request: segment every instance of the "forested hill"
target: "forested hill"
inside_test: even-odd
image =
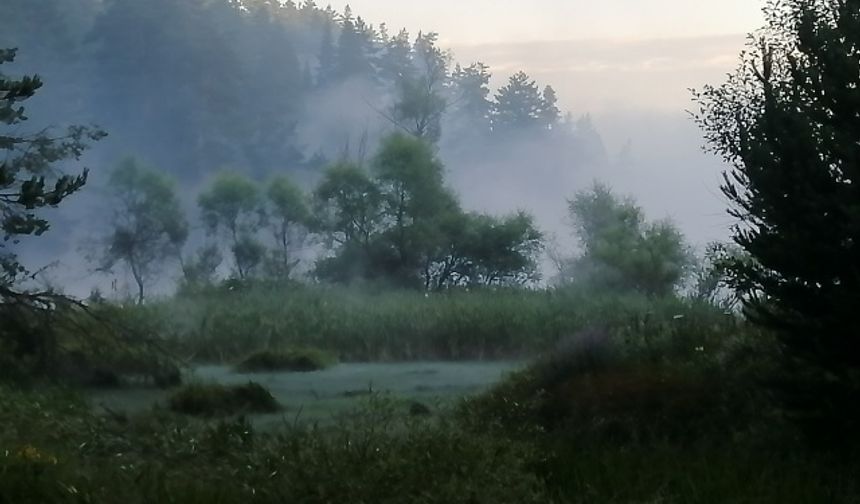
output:
[[[479,62],[456,63],[455,56],[439,46],[436,33],[412,34],[369,22],[348,8],[339,13],[308,0],[300,4],[270,0],[5,0],[0,27],[0,47],[19,47],[15,73],[37,72],[44,77],[46,88],[28,109],[34,121],[94,123],[111,134],[94,152],[107,165],[126,155],[138,156],[192,184],[223,168],[238,169],[258,178],[286,169],[300,177],[312,177],[322,165],[346,157],[360,162],[384,134],[401,129],[435,143],[451,171],[478,170],[459,179],[483,179],[488,169],[538,176],[552,187],[574,166],[606,163],[602,143],[587,118],[576,119],[559,111],[555,90],[521,72],[513,75],[501,89],[491,91],[489,67]],[[532,159],[540,151],[542,163]]]

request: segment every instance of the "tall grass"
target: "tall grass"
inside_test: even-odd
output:
[[[376,361],[442,359],[450,360],[514,358],[534,355],[589,327],[606,327],[619,334],[637,335],[637,345],[647,346],[650,339],[670,337],[680,345],[700,345],[711,337],[734,330],[738,320],[708,305],[676,298],[650,299],[638,296],[602,296],[574,290],[507,290],[455,291],[433,294],[410,291],[370,291],[317,286],[287,287],[255,285],[233,290],[222,288],[153,302],[145,306],[124,308],[122,315],[135,324],[146,324],[178,347],[185,356],[207,361],[233,361],[250,353],[268,348],[313,347],[327,350],[348,361]]]
[[[5,427],[0,433],[0,502],[7,503],[210,503],[354,502],[359,503],[471,503],[476,502],[522,504],[551,502],[541,479],[528,468],[540,457],[529,445],[499,441],[486,436],[474,436],[446,421],[421,421],[394,413],[395,408],[382,399],[327,429],[287,426],[278,434],[257,433],[241,421],[206,423],[158,413],[122,422],[98,417],[62,395],[19,394],[3,390],[0,396],[0,421]]]
[[[384,398],[373,397],[365,407],[327,428],[299,427],[287,423],[279,433],[258,433],[242,421],[203,422],[157,412],[127,419],[96,416],[66,391],[23,393],[2,389],[0,399],[0,503],[205,503],[345,502],[402,503],[780,503],[856,503],[860,494],[857,459],[837,460],[796,450],[793,444],[777,447],[710,436],[689,444],[636,442],[589,444],[546,431],[515,440],[492,430],[474,431],[445,415],[428,420],[405,416]]]

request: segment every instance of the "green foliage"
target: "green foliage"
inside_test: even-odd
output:
[[[354,12],[338,12],[317,4],[245,0],[153,0],[143,3],[132,0],[80,0],[72,6],[61,0],[8,0],[0,25],[0,46],[26,48],[37,69],[67,85],[44,96],[43,106],[71,117],[83,111],[94,112],[116,137],[102,148],[109,160],[129,153],[145,153],[155,166],[174,167],[176,177],[195,186],[219,167],[248,167],[259,180],[284,169],[295,170],[314,168],[338,158],[343,145],[340,134],[321,135],[312,142],[301,125],[337,122],[347,136],[364,126],[341,114],[341,107],[317,107],[321,96],[337,96],[362,109],[364,98],[403,130],[435,143],[445,127],[447,146],[483,154],[492,135],[504,132],[505,140],[524,138],[523,131],[492,126],[489,119],[492,97],[488,67],[480,63],[467,67],[467,75],[457,74],[451,53],[439,47],[440,35],[425,30],[413,36],[404,31],[389,35],[384,18],[372,24]],[[542,86],[531,91],[541,107],[528,122],[528,128],[548,133],[557,106]],[[569,152],[571,134],[564,141],[548,147],[555,153]],[[538,135],[531,130],[526,137],[532,140]],[[360,85],[362,97],[352,91]]]
[[[265,387],[253,382],[249,382],[244,385],[229,386],[213,384],[193,384],[187,385],[175,391],[169,398],[168,407],[173,412],[189,415],[207,417],[254,413],[272,413],[280,410],[280,406],[271,394]]]
[[[432,251],[439,237],[437,220],[452,212],[459,212],[458,204],[453,195],[444,185],[442,164],[438,161],[429,144],[419,139],[397,134],[384,140],[375,159],[374,166],[382,196],[384,217],[389,227],[383,234],[384,246],[391,250],[394,261],[389,267],[388,277],[397,279],[402,285],[408,285],[428,263],[433,261]]]
[[[250,282],[200,290],[144,306],[146,315],[134,316],[142,308],[127,306],[118,315],[145,319],[151,323],[151,332],[159,334],[181,355],[194,355],[198,360],[232,363],[252,353],[271,348],[314,347],[336,354],[346,361],[482,359],[520,358],[540,353],[571,334],[592,326],[607,326],[640,341],[656,341],[674,334],[678,348],[709,347],[698,338],[715,338],[728,332],[735,319],[709,304],[672,298],[652,298],[636,294],[609,295],[584,289],[537,291],[514,289],[456,289],[435,293],[392,289],[371,284],[355,288],[290,285],[278,283]]]
[[[419,33],[413,46],[412,60],[409,68],[397,75],[395,79],[397,95],[397,101],[392,108],[392,120],[402,129],[410,134],[431,144],[438,142],[441,136],[441,120],[447,106],[446,99],[442,94],[448,75],[448,68],[450,64],[450,55],[442,51],[438,46],[438,33]]]
[[[455,134],[473,135],[482,133],[487,134],[490,130],[491,102],[489,98],[490,92],[489,84],[491,77],[488,65],[478,62],[466,67],[456,66],[451,75],[450,104],[451,113],[458,121],[454,122],[460,127],[455,130]]]
[[[615,443],[666,441],[686,442],[718,433],[755,437],[766,421],[772,425],[767,397],[757,384],[770,375],[773,366],[770,354],[775,348],[774,341],[736,319],[705,305],[693,303],[683,309],[651,301],[644,307],[633,310],[627,323],[594,324],[557,341],[538,361],[525,370],[512,376],[489,393],[466,401],[460,412],[462,420],[479,428],[491,427],[515,436],[532,435],[536,432],[557,432],[576,439],[578,443],[610,442]],[[635,306],[635,301],[628,300],[618,308],[629,310]]]
[[[52,392],[25,394],[5,391],[0,396],[0,419],[5,427],[0,433],[0,493],[7,502],[79,502],[124,503],[175,502],[190,503],[283,502],[286,495],[295,502],[361,502],[469,504],[475,502],[522,504],[552,502],[551,495],[532,468],[542,455],[532,446],[469,433],[446,420],[422,421],[400,412],[399,403],[376,397],[363,409],[328,428],[288,427],[271,434],[256,432],[242,420],[207,423],[158,413],[121,420],[96,416],[66,393]]]
[[[342,244],[358,243],[364,246],[368,245],[371,237],[378,231],[380,225],[382,198],[378,187],[366,172],[357,166],[347,163],[339,163],[328,168],[314,193],[316,224],[319,230],[327,234],[330,241]]]
[[[515,131],[541,129],[551,129],[558,122],[560,114],[556,106],[557,99],[554,90],[548,86],[542,93],[536,83],[525,72],[521,71],[510,77],[508,83],[497,91],[492,111],[492,123],[494,131],[509,134]]]
[[[56,165],[67,160],[79,160],[89,143],[103,138],[106,134],[100,130],[81,126],[71,126],[62,136],[54,136],[48,130],[32,134],[21,133],[19,125],[27,120],[22,102],[32,97],[43,86],[38,76],[27,76],[19,78],[8,77],[0,72],[0,152],[3,160],[0,164],[0,229],[2,236],[0,243],[0,287],[9,287],[24,270],[15,255],[6,251],[6,242],[19,239],[22,235],[41,235],[49,229],[49,222],[38,214],[39,209],[58,206],[65,198],[78,191],[87,182],[87,169],[78,175],[67,175],[57,171]],[[0,49],[0,65],[13,62],[16,55],[16,49]]]
[[[367,55],[371,49],[371,44],[363,20],[353,17],[350,7],[346,6],[342,17],[336,55],[336,76],[342,79],[358,76],[365,76],[369,74],[372,68]]]
[[[669,220],[646,224],[641,208],[631,199],[620,199],[606,186],[597,183],[592,189],[578,193],[569,203],[571,218],[582,249],[582,254],[565,264],[562,273],[562,281],[571,281],[597,289],[607,289],[611,291],[634,291],[649,295],[666,296],[675,291],[687,274],[692,258],[682,234]]]
[[[271,258],[269,271],[277,278],[289,279],[292,272],[299,263],[299,259],[295,257],[304,245],[307,238],[308,230],[311,225],[311,214],[305,196],[299,188],[287,176],[281,176],[274,179],[269,183],[267,191],[267,219],[277,247]]]
[[[242,233],[231,247],[231,251],[233,255],[237,270],[240,279],[243,279],[254,276],[257,268],[264,262],[266,255],[266,249],[264,245],[249,233]]]
[[[0,395],[0,493],[7,502],[94,502],[115,503],[176,502],[283,502],[284,496],[299,502],[507,503],[752,502],[806,503],[813,502],[856,502],[858,488],[856,459],[835,459],[798,450],[790,441],[780,446],[711,431],[688,443],[582,440],[559,432],[529,431],[514,437],[487,421],[463,422],[444,411],[428,419],[409,415],[398,401],[373,395],[366,405],[327,427],[284,426],[270,433],[256,431],[244,420],[206,421],[157,411],[139,416],[98,416],[66,389],[24,392],[2,389]]]
[[[426,77],[410,79],[402,78],[398,84],[398,99],[392,110],[392,119],[402,128],[412,135],[430,142],[437,142],[441,136],[441,119],[446,107],[446,101],[434,88],[434,84]]]
[[[138,286],[137,303],[142,303],[145,296],[145,284],[163,270],[163,262],[169,258],[179,258],[188,234],[188,224],[185,218],[172,181],[164,173],[141,166],[135,159],[126,159],[110,175],[108,186],[112,201],[112,214],[106,250],[99,259],[100,269],[109,271],[118,261],[125,264]]]
[[[213,285],[216,280],[217,269],[220,265],[223,259],[221,253],[216,245],[209,245],[200,248],[191,258],[183,259],[182,270],[183,268],[183,279],[179,286],[180,292]]]
[[[469,283],[489,286],[520,285],[535,280],[537,276],[536,256],[543,246],[543,235],[537,228],[532,217],[523,211],[504,218],[497,218],[480,215],[472,216],[471,232],[475,234],[456,246],[461,247],[463,256],[468,260],[467,268]]]
[[[49,292],[19,292],[18,284],[26,270],[15,254],[7,251],[8,243],[16,244],[22,236],[40,236],[49,229],[49,222],[39,214],[41,209],[57,206],[87,183],[87,170],[78,175],[65,175],[59,168],[65,163],[79,160],[90,143],[106,136],[101,130],[73,125],[63,134],[56,136],[48,129],[30,134],[21,130],[21,124],[27,120],[22,102],[32,97],[43,85],[38,77],[11,78],[0,72],[0,182],[0,310],[0,347],[4,353],[0,378],[22,380],[37,376],[41,378],[52,375],[62,348],[59,343],[63,330],[76,323],[81,307],[69,299]],[[17,51],[13,49],[0,49],[0,66],[14,61]]]
[[[395,133],[385,139],[374,159],[373,178],[355,165],[341,164],[330,167],[315,193],[318,228],[328,236],[329,242],[339,244],[333,255],[318,261],[315,274],[322,279],[346,283],[357,279],[381,281],[397,286],[434,290],[469,285],[521,285],[536,278],[536,257],[542,246],[542,237],[530,216],[522,212],[503,218],[463,213],[455,196],[444,184],[443,168],[430,145],[421,139]]]
[[[325,369],[337,363],[337,358],[326,352],[312,348],[290,348],[285,350],[273,349],[256,352],[245,358],[236,366],[237,370],[244,373],[285,371],[290,372],[307,372]]]
[[[220,233],[230,241],[237,273],[240,279],[247,277],[253,268],[261,262],[264,254],[262,247],[252,236],[261,225],[261,199],[257,186],[241,174],[230,172],[222,172],[212,181],[209,188],[198,196],[198,202],[203,220],[210,232],[214,234]]]
[[[723,86],[707,88],[696,96],[702,109],[698,118],[711,148],[734,167],[725,177],[723,192],[734,205],[730,213],[740,221],[734,229],[734,240],[749,256],[727,264],[732,284],[743,294],[748,317],[779,332],[786,351],[786,399],[815,433],[833,435],[832,443],[843,444],[845,436],[857,432],[860,415],[855,398],[860,388],[860,322],[855,312],[860,298],[860,279],[857,268],[860,246],[860,195],[857,182],[860,177],[860,152],[857,116],[860,111],[860,72],[856,69],[860,51],[860,1],[791,0],[770,5],[766,10],[768,24],[744,55],[739,69]]]

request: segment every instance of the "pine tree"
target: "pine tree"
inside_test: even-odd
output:
[[[10,78],[0,72],[0,129],[0,209],[0,234],[3,238],[0,242],[0,306],[6,301],[5,294],[26,270],[14,253],[5,251],[6,246],[16,243],[19,238],[27,235],[40,236],[50,228],[49,222],[37,213],[39,209],[58,206],[63,200],[83,187],[87,179],[87,170],[77,175],[58,174],[55,165],[69,159],[79,159],[91,141],[97,141],[106,135],[100,130],[78,126],[70,127],[64,135],[55,136],[46,131],[33,134],[21,134],[20,124],[27,120],[24,108],[19,104],[33,96],[43,86],[38,76],[27,76],[20,78]],[[16,55],[16,49],[0,49],[0,65],[13,62]]]
[[[561,112],[557,106],[558,99],[555,90],[549,85],[544,88],[542,95],[542,103],[540,113],[540,122],[542,127],[546,129],[554,129],[558,124],[561,118]]]
[[[788,0],[767,7],[768,26],[746,54],[738,71],[721,87],[709,87],[697,96],[701,109],[698,119],[712,149],[733,165],[723,184],[723,191],[733,204],[731,214],[740,221],[734,228],[734,240],[752,259],[729,263],[734,285],[745,295],[747,315],[753,320],[776,331],[784,347],[787,380],[786,403],[810,422],[811,432],[836,436],[856,434],[860,416],[860,319],[856,312],[860,302],[860,91],[860,0]]]
[[[539,124],[540,114],[543,107],[543,98],[536,83],[525,72],[521,71],[510,77],[508,84],[501,88],[497,94],[493,109],[493,130],[500,133],[532,128]]]
[[[319,65],[318,65],[316,82],[319,87],[324,87],[332,81],[337,71],[337,55],[332,32],[333,28],[331,21],[326,20],[322,28],[322,36],[318,59]]]
[[[83,187],[87,180],[87,170],[77,174],[64,174],[58,165],[79,160],[89,143],[105,136],[101,130],[77,126],[69,127],[62,135],[46,130],[30,134],[21,130],[21,124],[27,120],[22,103],[32,97],[43,85],[37,76],[11,78],[0,72],[0,344],[3,348],[4,363],[0,367],[0,373],[8,379],[10,369],[23,370],[32,365],[28,372],[51,373],[56,369],[56,355],[62,349],[57,341],[57,327],[78,327],[81,320],[57,320],[67,316],[71,300],[51,293],[22,292],[26,269],[10,246],[14,247],[23,236],[40,236],[49,230],[50,224],[40,210],[56,207]],[[16,49],[0,49],[0,65],[14,62]]]
[[[488,66],[481,62],[477,62],[465,68],[457,65],[452,73],[450,94],[451,112],[456,122],[461,125],[464,131],[483,133],[489,132],[491,108],[489,83],[491,76]]]
[[[342,16],[340,32],[337,47],[337,77],[342,80],[350,77],[369,74],[371,69],[368,58],[368,41],[365,33],[359,31],[356,20],[353,16],[351,8],[347,5]]]

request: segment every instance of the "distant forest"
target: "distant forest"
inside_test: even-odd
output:
[[[344,159],[361,164],[384,136],[396,131],[406,132],[434,144],[450,170],[485,169],[475,177],[486,176],[494,164],[544,178],[552,186],[574,166],[607,163],[602,141],[586,115],[575,116],[561,112],[554,89],[518,71],[501,88],[493,91],[489,67],[481,62],[456,63],[453,54],[439,46],[437,33],[411,33],[367,21],[348,7],[342,12],[319,7],[311,0],[300,3],[271,0],[6,0],[0,26],[0,47],[19,47],[14,73],[39,73],[49,85],[28,109],[34,124],[60,119],[98,125],[111,135],[94,150],[99,165],[113,165],[123,156],[135,156],[176,176],[185,186],[195,186],[223,168],[240,171],[258,180],[286,170],[304,185],[316,182],[322,167]],[[541,152],[541,163],[532,162],[535,152]]]

